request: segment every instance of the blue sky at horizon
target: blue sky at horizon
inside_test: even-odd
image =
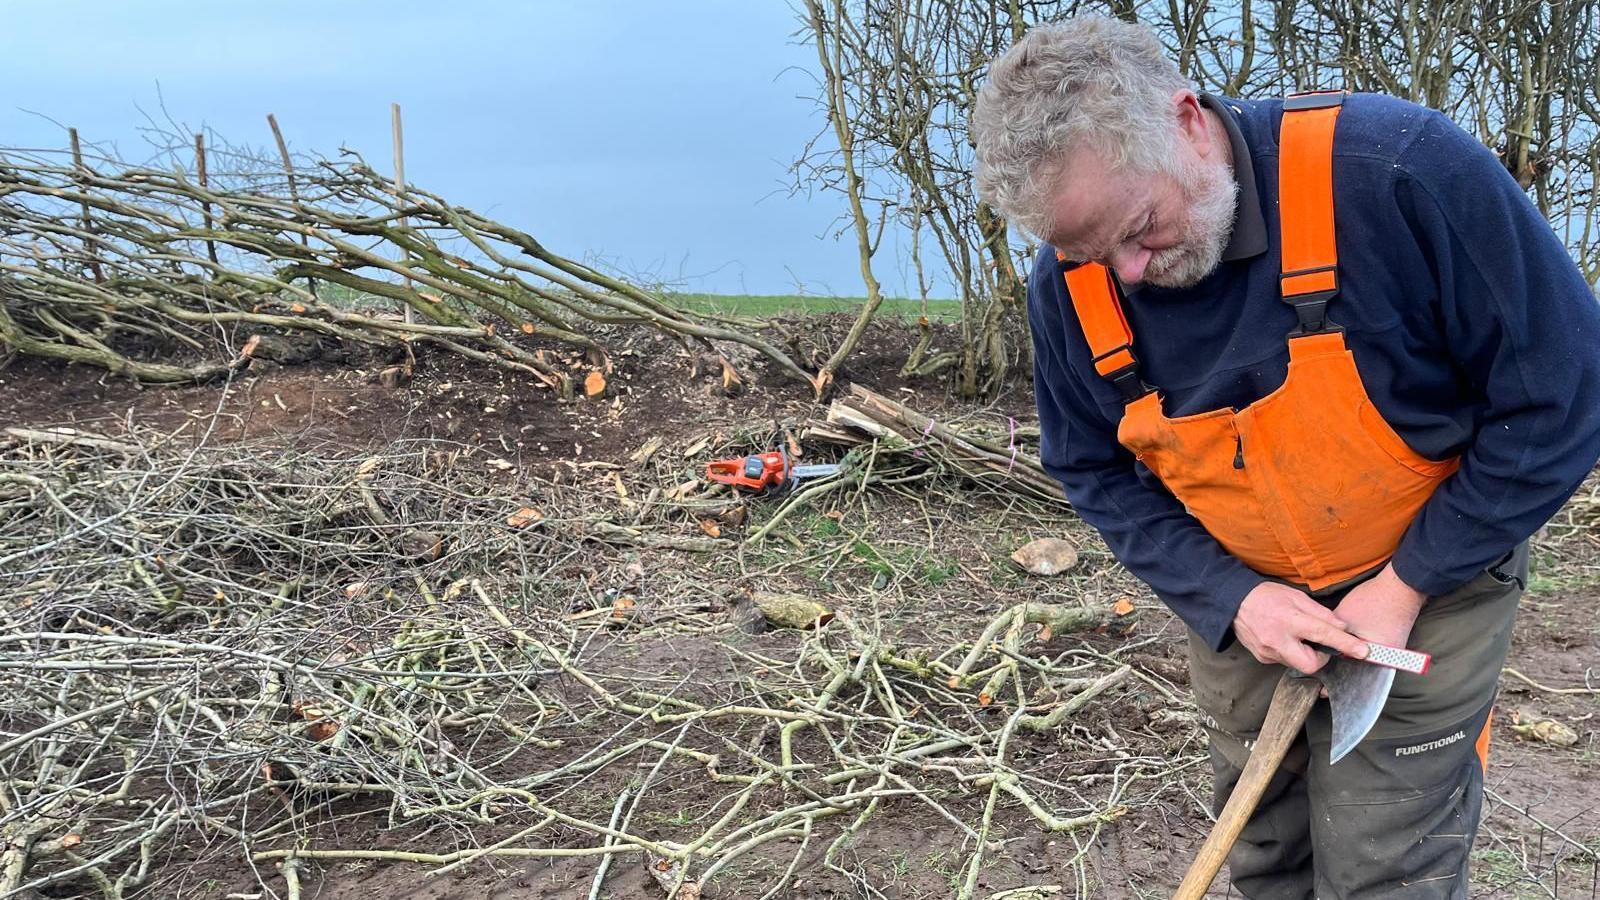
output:
[[[12,0],[0,41],[0,146],[65,148],[65,125],[77,126],[85,141],[106,142],[131,161],[144,162],[155,151],[140,134],[149,116],[211,131],[233,143],[270,147],[265,115],[274,112],[293,151],[330,156],[347,146],[384,171],[390,167],[390,102],[403,106],[407,180],[522,229],[566,256],[599,260],[621,272],[702,292],[857,296],[863,293],[853,234],[837,236],[844,201],[833,193],[791,195],[789,165],[825,122],[810,98],[815,50],[798,42],[796,15],[783,0],[654,3],[599,0],[589,3],[341,3],[209,4],[183,0],[131,3]],[[890,239],[876,262],[886,293],[903,296],[912,287],[908,264]]]

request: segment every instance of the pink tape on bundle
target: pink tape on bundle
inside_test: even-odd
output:
[[[1016,423],[1014,418],[1008,416],[1010,460],[1006,474],[1010,475],[1015,464],[1017,456],[1016,435]]]
[[[935,420],[930,418],[923,432],[925,438],[931,434],[935,426]],[[914,458],[922,458],[925,454],[919,449],[913,449],[912,454]]]

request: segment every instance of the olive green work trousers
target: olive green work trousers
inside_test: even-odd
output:
[[[1500,672],[1508,650],[1515,612],[1528,577],[1528,548],[1526,542],[1463,587],[1425,602],[1408,645],[1434,656],[1425,675],[1398,672],[1383,713],[1364,741],[1336,764],[1328,764],[1331,724],[1327,700],[1319,700],[1228,858],[1233,888],[1251,900],[1455,900],[1467,897],[1470,850],[1480,818],[1489,726]],[[1244,767],[1284,667],[1262,665],[1238,642],[1216,653],[1190,633],[1191,681],[1209,736],[1215,783],[1214,809],[1219,813]],[[1336,592],[1317,599],[1332,607],[1343,594]]]

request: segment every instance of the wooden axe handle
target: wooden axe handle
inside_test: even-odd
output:
[[[1304,723],[1319,694],[1320,682],[1314,678],[1300,677],[1291,672],[1282,677],[1274,692],[1266,717],[1249,759],[1225,806],[1174,895],[1174,900],[1199,900],[1204,897],[1235,841],[1253,813],[1266,787]]]

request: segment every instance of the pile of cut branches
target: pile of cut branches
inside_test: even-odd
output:
[[[128,896],[182,874],[156,865],[198,834],[213,853],[234,856],[292,899],[339,860],[379,861],[448,871],[498,858],[593,858],[597,887],[611,865],[645,863],[677,898],[722,874],[774,897],[821,844],[823,863],[853,877],[840,855],[875,816],[905,806],[946,824],[967,848],[959,896],[972,896],[981,863],[997,846],[996,809],[1023,810],[1042,828],[1070,834],[1081,849],[1128,804],[1198,764],[1199,754],[1139,753],[1074,721],[1113,704],[1182,705],[1174,691],[1125,655],[1069,640],[1030,647],[1037,624],[1062,633],[1107,625],[1107,613],[1073,605],[1021,604],[957,647],[909,646],[844,612],[825,627],[732,642],[734,601],[708,594],[704,572],[647,606],[608,591],[633,576],[613,543],[674,548],[694,521],[662,500],[619,527],[577,485],[514,483],[455,444],[415,443],[356,457],[246,447],[185,449],[164,436],[12,431],[0,450],[0,894]],[[617,629],[669,629],[685,654],[679,667],[627,668],[603,636]],[[369,844],[325,823],[365,818],[385,828],[383,845]],[[671,793],[691,784],[702,815],[671,818]],[[1046,770],[1017,760],[1027,750],[1069,755]],[[781,872],[742,867],[762,854],[789,857]],[[714,677],[697,673],[697,660],[714,660]]]
[[[832,402],[824,422],[813,422],[807,431],[807,437],[850,446],[876,441],[876,451],[894,454],[902,461],[920,461],[955,471],[973,482],[1003,486],[1035,497],[1066,504],[1060,484],[1044,470],[1034,446],[1038,438],[1038,427],[1021,427],[1012,419],[998,430],[988,423],[971,423],[965,427],[938,420],[860,385],[852,385],[848,395]]]
[[[285,154],[285,171],[274,172],[260,160],[244,157],[234,173],[134,167],[112,157],[0,149],[0,349],[97,366],[146,382],[188,382],[219,378],[272,350],[251,337],[287,335],[404,351],[425,344],[530,375],[538,384],[571,394],[574,373],[540,344],[584,351],[591,371],[607,366],[604,333],[618,326],[653,327],[721,360],[728,381],[739,381],[729,357],[762,358],[784,376],[816,386],[817,382],[784,347],[759,333],[758,322],[682,309],[647,289],[551,251],[530,235],[411,185],[403,189],[356,158],[296,167]],[[380,301],[384,309],[352,308],[349,297]]]

